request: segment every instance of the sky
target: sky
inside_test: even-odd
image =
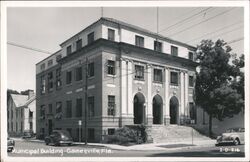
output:
[[[23,7],[9,7],[7,10],[7,41],[26,46],[54,53],[60,49],[60,44],[92,23],[96,21],[102,16],[100,7],[76,7],[72,8],[68,7],[60,8],[31,7],[27,8]],[[210,8],[200,7],[159,7],[158,12],[159,34],[163,35],[182,42],[195,46],[203,39],[211,39],[213,40],[222,39],[228,42],[233,42],[229,45],[233,48],[233,53],[242,54],[244,50],[244,26],[244,13],[243,8],[229,7],[214,7]],[[7,88],[22,91],[28,89],[35,89],[35,64],[50,55],[43,53],[30,50],[10,45],[7,45]],[[157,7],[152,7],[148,8],[144,7],[134,7],[130,8],[124,7],[103,7],[103,16],[117,19],[152,31],[157,33]]]

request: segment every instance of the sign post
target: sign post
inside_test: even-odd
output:
[[[193,144],[193,126],[192,129],[192,133],[191,131],[192,141],[192,146]],[[192,119],[191,122],[191,124],[194,124],[195,122],[196,121]]]
[[[81,142],[81,130],[82,120],[80,120],[78,121],[79,129],[79,142]]]

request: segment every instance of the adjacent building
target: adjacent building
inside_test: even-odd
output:
[[[167,126],[170,124],[182,124],[187,120],[196,119],[195,108],[193,98],[193,93],[195,81],[195,72],[197,64],[194,60],[196,48],[187,44],[177,41],[171,39],[133,25],[110,18],[101,18],[67,40],[60,44],[61,49],[52,55],[36,64],[36,82],[37,100],[36,104],[37,132],[38,138],[42,138],[46,135],[50,134],[53,129],[59,129],[68,130],[75,140],[84,139],[84,124],[87,119],[87,135],[88,141],[101,141],[103,135],[113,134],[116,129],[126,125],[145,124],[151,126],[158,125]]]
[[[10,98],[8,99],[7,108],[7,123],[8,135],[11,136],[19,136],[23,135],[24,131],[31,131],[35,133],[36,133],[36,97],[33,90],[27,90],[27,95],[19,94],[10,94]]]

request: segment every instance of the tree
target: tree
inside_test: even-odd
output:
[[[197,60],[200,64],[198,68],[199,69],[196,74],[195,99],[196,105],[200,106],[209,116],[209,134],[212,138],[212,119],[217,118],[218,120],[222,120],[226,117],[233,117],[234,114],[238,114],[244,107],[244,73],[240,69],[244,67],[244,55],[239,59],[238,59],[230,53],[232,49],[222,40],[217,40],[215,43],[210,40],[203,40],[197,49]],[[230,59],[234,58],[231,64]]]

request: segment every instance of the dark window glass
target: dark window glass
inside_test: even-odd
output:
[[[43,76],[45,75],[41,76],[41,94],[45,94],[46,84],[45,76]]]
[[[76,81],[78,81],[82,80],[82,67],[77,67],[75,70],[75,75],[76,77],[75,76]]]
[[[162,82],[162,70],[160,69],[154,69],[154,81],[157,82]]]
[[[29,117],[32,118],[33,116],[33,112],[29,110]]]
[[[66,76],[66,84],[71,84],[72,80],[72,72],[71,71],[67,71]]]
[[[111,29],[108,29],[108,40],[114,41],[115,39],[115,30]]]
[[[53,89],[53,72],[49,72],[48,75],[48,89],[50,93]]]
[[[49,104],[48,107],[48,114],[52,114],[52,104]]]
[[[72,116],[72,102],[73,101],[70,100],[66,101],[66,116],[67,118],[71,118]]]
[[[108,135],[114,135],[115,131],[115,129],[113,128],[109,129],[108,130]]]
[[[94,76],[94,62],[90,63],[88,65],[88,77],[90,77]]]
[[[154,50],[160,52],[162,52],[162,43],[157,41],[154,41]]]
[[[95,138],[95,129],[93,128],[88,128],[88,139],[90,140],[94,140]]]
[[[56,113],[62,113],[62,102],[56,102]]]
[[[195,121],[194,122],[196,125],[197,117],[197,110],[193,103],[191,101],[189,104],[190,115],[190,119]]]
[[[67,47],[67,55],[71,54],[72,50],[71,45]]]
[[[142,80],[144,80],[144,66],[136,65],[135,66],[135,79]]]
[[[171,55],[178,56],[178,48],[174,46],[171,46]]]
[[[78,50],[82,48],[82,39],[80,39],[76,41],[76,50]]]
[[[61,68],[57,68],[59,69],[56,69],[56,87],[57,89],[61,87],[62,86],[61,77]]]
[[[94,96],[90,96],[92,97],[88,97],[88,113],[89,117],[93,117],[95,115],[94,106]]]
[[[93,31],[92,33],[88,34],[87,38],[88,36],[88,44],[92,43],[94,40],[94,32]]]
[[[144,47],[144,38],[140,36],[137,36],[136,34],[135,39],[135,45],[140,47]]]
[[[40,117],[45,117],[45,105],[41,105],[40,108]]]
[[[171,72],[171,84],[178,85],[178,73],[176,72]]]
[[[48,66],[52,66],[53,64],[53,60],[49,60],[48,62]]]
[[[40,69],[43,70],[45,69],[45,63],[44,63],[40,65]]]
[[[189,86],[192,87],[194,86],[194,80],[193,76],[189,76]]]
[[[115,61],[109,60],[108,59],[107,68],[108,74],[113,75],[115,75]]]
[[[81,117],[82,115],[82,108],[83,110],[82,105],[82,100],[83,99],[80,98],[76,99],[76,117]]]
[[[115,114],[115,96],[109,95],[108,96],[108,115],[110,115],[114,116]]]
[[[194,56],[193,52],[189,52],[188,54],[188,58],[191,60],[195,59],[194,58]]]

